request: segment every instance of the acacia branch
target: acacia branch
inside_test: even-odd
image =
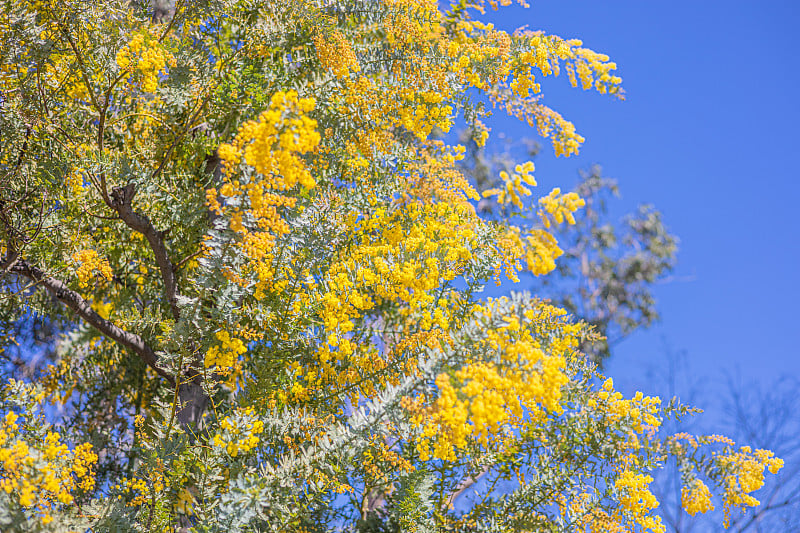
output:
[[[59,21],[58,26],[74,53],[78,64],[81,75],[93,105],[98,112],[102,109],[98,102],[88,75],[88,73],[79,50],[66,27]]]
[[[61,281],[49,275],[43,270],[21,259],[7,261],[8,265],[3,265],[8,271],[25,277],[44,287],[59,301],[68,307],[89,324],[110,339],[128,348],[138,355],[144,362],[172,384],[175,382],[174,378],[163,369],[157,366],[158,358],[154,351],[140,336],[124,330],[101,316],[91,308],[90,303],[76,292],[71,290]]]
[[[486,465],[478,473],[469,476],[463,479],[456,488],[454,492],[450,494],[447,500],[445,510],[452,508],[456,499],[490,471],[490,466]]]
[[[164,243],[164,232],[157,231],[148,217],[133,210],[132,201],[136,193],[136,189],[134,183],[130,183],[124,187],[117,187],[112,190],[111,197],[111,205],[117,212],[127,226],[145,236],[154,254],[162,276],[165,294],[173,316],[175,320],[179,319],[180,313],[177,303],[177,295],[178,295],[175,269],[170,259]]]
[[[127,186],[113,188],[111,195],[111,207],[115,209],[123,221],[132,229],[144,235],[147,239],[154,254],[160,269],[164,285],[164,292],[173,316],[176,321],[180,319],[180,310],[177,304],[178,289],[176,278],[176,268],[170,259],[164,243],[165,232],[161,232],[155,229],[148,217],[133,210],[132,202],[137,190],[132,182]],[[186,427],[193,425],[199,425],[208,402],[208,397],[201,386],[202,380],[202,373],[195,367],[191,367],[185,376],[189,379],[181,380],[180,373],[184,370],[179,370],[175,380],[169,382],[176,387],[182,407],[177,415],[180,422]],[[199,365],[199,360],[194,342],[189,344],[194,356],[194,365]]]

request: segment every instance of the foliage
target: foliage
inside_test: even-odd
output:
[[[603,176],[600,166],[594,165],[587,171],[580,171],[580,181],[573,191],[584,200],[583,208],[573,213],[574,223],[559,225],[551,229],[563,252],[552,275],[535,277],[529,288],[593,327],[602,337],[582,342],[580,349],[600,365],[611,353],[611,348],[637,329],[649,327],[659,318],[651,286],[663,280],[675,266],[678,238],[669,233],[663,222],[661,213],[652,205],[644,204],[624,217],[621,225],[610,221],[608,201],[620,195],[617,181]],[[539,144],[528,139],[507,141],[505,146],[481,147],[465,138],[467,148],[465,157],[458,165],[473,181],[479,190],[488,192],[490,198],[514,167],[521,147],[529,158],[539,153]],[[504,203],[485,199],[476,206],[482,213],[508,217],[509,212]]]
[[[651,205],[640,205],[636,212],[625,216],[622,231],[607,221],[607,201],[609,196],[619,194],[615,180],[602,177],[599,167],[593,167],[589,173],[582,173],[582,180],[576,189],[577,194],[586,200],[585,209],[581,212],[574,230],[567,229],[557,235],[565,248],[564,260],[559,262],[560,280],[569,280],[567,288],[554,286],[555,302],[597,328],[604,338],[593,346],[583,345],[582,349],[599,361],[610,355],[610,347],[637,329],[651,325],[658,317],[651,286],[673,270],[675,263],[678,239],[666,229],[659,212]]]
[[[507,217],[491,220],[475,211],[478,193],[456,166],[466,150],[431,137],[463,120],[479,144],[488,138],[486,102],[530,123],[565,156],[575,153],[583,140],[570,122],[542,103],[540,79],[565,70],[573,85],[621,96],[614,63],[576,41],[524,30],[510,35],[471,18],[485,6],[457,2],[445,13],[433,2],[402,0],[333,2],[228,0],[177,3],[173,15],[152,17],[146,5],[125,1],[5,0],[0,44],[2,105],[0,163],[0,267],[5,281],[2,309],[6,338],[33,312],[59,329],[56,363],[28,382],[8,381],[2,400],[0,520],[5,531],[90,527],[96,531],[145,531],[193,528],[197,531],[438,530],[662,530],[648,475],[671,455],[679,459],[691,511],[706,494],[694,489],[702,479],[721,493],[726,506],[749,508],[766,468],[775,473],[781,460],[716,438],[657,437],[662,420],[688,411],[641,393],[625,400],[577,348],[596,335],[561,310],[524,292],[493,300],[480,296],[485,283],[515,282],[523,269],[544,276],[563,252],[549,228],[573,221],[585,199],[556,189],[532,204],[533,163],[523,161],[484,194],[507,206]],[[59,407],[58,425],[45,424],[47,404]]]

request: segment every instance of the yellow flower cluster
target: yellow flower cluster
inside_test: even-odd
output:
[[[206,368],[213,368],[218,372],[222,374],[227,374],[231,372],[236,365],[238,357],[247,352],[247,348],[241,340],[235,337],[231,337],[229,332],[224,330],[216,332],[215,337],[221,344],[213,346],[208,350],[205,356],[205,364]]]
[[[72,259],[78,266],[76,273],[78,277],[80,288],[87,288],[89,284],[96,276],[103,280],[108,281],[112,280],[113,272],[106,258],[101,258],[95,250],[91,249],[85,249],[77,252],[72,255]]]
[[[311,391],[349,388],[356,399],[359,394],[368,396],[409,370],[415,363],[408,353],[391,348],[384,352],[371,343],[356,342],[353,336],[361,318],[378,305],[400,306],[401,315],[407,322],[407,334],[392,340],[398,344],[408,341],[412,345],[437,342],[450,328],[456,312],[448,295],[436,292],[470,261],[474,244],[474,213],[445,203],[425,203],[411,199],[391,207],[376,207],[362,218],[351,212],[342,223],[348,228],[350,248],[333,259],[323,281],[309,276],[302,281],[308,296],[298,298],[294,305],[319,308],[319,320],[324,327],[324,341],[319,345],[317,361],[305,368],[296,369],[306,385],[295,384],[290,392],[298,401],[307,398]],[[403,358],[392,362],[394,356]]]
[[[571,84],[576,88],[579,79],[584,90],[594,88],[602,94],[610,93],[621,96],[620,86],[622,81],[620,77],[610,73],[616,69],[616,63],[610,61],[607,55],[598,53],[586,48],[574,48],[575,61],[565,64]]]
[[[176,67],[176,59],[158,40],[155,27],[150,30],[135,33],[130,41],[117,52],[116,63],[122,71],[129,71],[134,74],[134,78],[140,80],[142,92],[154,93],[158,86],[159,76],[168,66]]]
[[[92,33],[98,30],[97,24],[90,20],[83,20],[81,25],[71,23],[67,31],[63,21],[64,3],[57,0],[21,0],[14,3],[14,7],[23,8],[35,16],[40,41],[49,41],[54,43],[45,60],[32,56],[29,44],[17,51],[13,61],[4,61],[0,68],[0,88],[6,95],[20,89],[17,84],[32,72],[36,72],[38,82],[49,95],[50,103],[62,105],[76,101],[89,101],[89,94],[84,79],[84,73],[91,82],[102,82],[98,71],[81,72],[75,65],[75,56],[68,41],[82,51],[94,46]],[[16,25],[14,16],[6,16],[0,24],[0,43],[12,42],[14,37],[11,30]]]
[[[731,508],[737,507],[744,511],[749,507],[756,507],[760,502],[750,494],[763,486],[765,469],[775,475],[783,466],[783,461],[768,450],[758,449],[754,451],[749,446],[744,446],[735,451],[734,442],[730,439],[721,435],[695,436],[685,433],[678,433],[666,439],[665,444],[672,454],[679,458],[685,456],[696,457],[701,445],[727,445],[723,452],[714,452],[711,457],[711,471],[721,490],[724,507],[724,527],[729,526]],[[711,492],[702,481],[694,477],[682,490],[682,505],[690,514],[703,513],[714,508],[711,502]]]
[[[421,433],[415,441],[422,460],[436,459],[456,460],[456,451],[463,449],[470,443],[486,446],[502,442],[505,433],[528,424],[536,425],[550,412],[560,412],[561,389],[569,380],[565,372],[567,352],[577,345],[580,326],[564,323],[545,305],[525,310],[521,316],[511,315],[502,317],[503,323],[494,322],[495,309],[504,299],[476,307],[473,312],[484,321],[486,339],[483,346],[487,352],[499,354],[499,362],[484,361],[471,363],[452,373],[440,373],[435,380],[438,392],[437,398],[426,407],[424,396],[404,401],[405,408],[412,414],[412,421],[420,427]],[[549,354],[533,334],[552,336],[558,339],[547,347]],[[551,321],[551,326],[546,333],[536,329]]]
[[[408,85],[380,85],[375,80],[365,76],[354,80],[345,80],[341,92],[342,105],[338,109],[339,113],[373,131],[388,131],[401,126],[422,140],[426,140],[435,127],[447,133],[454,123],[453,107],[446,99],[450,90],[442,83],[432,87],[423,86],[423,76],[420,72],[419,79],[409,81]],[[415,90],[408,88],[416,84],[421,85]],[[410,68],[423,68],[418,65]]]
[[[121,500],[124,494],[128,499],[126,507],[137,507],[151,503],[155,497],[163,492],[165,488],[165,470],[163,462],[159,461],[153,466],[148,467],[147,475],[143,477],[136,477],[124,479],[113,487],[122,494],[118,496]]]
[[[474,140],[478,147],[484,147],[490,135],[490,130],[482,121],[476,120],[474,128],[473,140]]]
[[[607,56],[582,47],[580,40],[565,40],[555,36],[546,36],[539,32],[522,32],[519,36],[527,38],[527,51],[519,54],[508,68],[513,79],[507,86],[503,84],[489,95],[494,101],[505,106],[508,113],[537,127],[540,135],[551,138],[557,156],[575,154],[585,139],[576,133],[574,125],[550,108],[539,102],[540,85],[536,79],[535,71],[545,76],[560,74],[560,61],[564,61],[572,85],[577,86],[576,72],[584,89],[593,87],[601,93],[607,93],[622,97],[621,78],[610,73],[617,67]]]
[[[40,34],[41,39],[57,43],[45,61],[38,62],[36,69],[41,83],[61,105],[66,105],[76,101],[91,102],[91,95],[86,83],[100,85],[107,82],[103,70],[92,65],[87,68],[76,68],[76,57],[72,49],[73,45],[79,50],[89,50],[96,47],[98,33],[102,32],[97,20],[85,19],[77,24],[70,24],[69,31],[65,28],[63,21],[59,19],[63,10],[63,3],[57,2],[61,4],[56,9],[49,11],[49,15],[39,12],[39,18],[42,30]]]
[[[220,145],[218,151],[226,173],[226,181],[219,191],[210,188],[206,194],[207,203],[212,210],[229,217],[229,226],[239,237],[238,246],[252,262],[239,275],[231,273],[232,279],[245,283],[241,274],[256,272],[261,283],[258,288],[259,294],[271,288],[274,275],[271,252],[277,237],[288,233],[289,228],[279,212],[285,208],[294,208],[297,198],[282,193],[299,185],[307,189],[315,188],[316,183],[302,158],[303,154],[317,150],[321,137],[316,130],[317,122],[306,115],[315,108],[314,98],[300,98],[296,91],[278,91],[272,97],[268,109],[260,114],[257,120],[244,123],[239,129],[233,143]],[[258,174],[250,178],[235,179],[242,162],[254,168]],[[219,195],[227,199],[224,203],[220,201]]]
[[[618,476],[615,482],[615,487],[622,512],[625,517],[639,526],[641,531],[651,531],[657,533],[663,533],[666,529],[659,516],[650,515],[650,510],[655,509],[659,504],[656,498],[649,490],[649,484],[653,481],[652,477],[627,469]]]
[[[488,444],[490,437],[494,438],[502,427],[518,424],[524,412],[523,407],[535,406],[537,402],[546,400],[545,395],[556,397],[560,388],[567,380],[563,378],[562,367],[557,359],[548,358],[539,350],[539,354],[544,365],[541,377],[533,372],[527,377],[522,370],[506,370],[491,363],[478,363],[466,366],[455,373],[456,387],[448,374],[440,374],[436,379],[438,397],[428,412],[415,418],[415,422],[423,426],[421,438],[417,442],[421,460],[425,461],[431,458],[446,460],[457,460],[456,450],[465,448],[469,437],[484,445]]]
[[[419,161],[412,162],[409,166],[407,174],[403,174],[400,178],[405,181],[403,195],[406,201],[413,199],[419,200],[425,203],[434,202],[443,202],[468,211],[474,211],[468,200],[478,200],[480,197],[463,173],[454,167],[455,163],[463,158],[465,147],[460,145],[454,147],[450,150],[439,141],[433,141],[430,149],[423,152]]]
[[[232,174],[242,159],[264,176],[270,179],[271,188],[277,190],[287,190],[299,183],[307,188],[313,188],[315,183],[308,170],[297,155],[314,150],[320,142],[320,135],[316,130],[317,122],[306,115],[315,108],[314,98],[300,98],[295,90],[285,92],[277,91],[271,98],[269,108],[258,116],[258,120],[245,122],[239,129],[233,144],[222,144],[219,148],[219,153],[228,174]]]
[[[415,361],[409,354],[447,339],[444,333],[451,327],[456,309],[447,291],[435,294],[441,287],[451,281],[467,266],[479,244],[474,231],[478,220],[468,199],[477,199],[477,194],[462,174],[453,168],[453,163],[463,155],[463,146],[450,149],[435,142],[420,152],[418,160],[411,163],[407,171],[398,176],[401,189],[399,197],[389,206],[377,206],[343,215],[340,223],[350,245],[347,251],[334,259],[321,281],[306,273],[298,279],[304,290],[299,290],[290,307],[295,314],[308,307],[317,308],[325,331],[315,364],[293,365],[290,372],[296,379],[290,389],[276,394],[279,400],[305,401],[321,391],[331,395],[331,390],[348,389],[357,401],[359,395],[370,396],[414,367]],[[376,305],[399,305],[408,329],[391,340],[386,349],[354,340],[354,331],[363,317]]]
[[[618,510],[610,514],[601,509],[597,502],[593,500],[590,494],[582,493],[569,502],[568,507],[572,521],[574,525],[574,531],[582,533],[586,531],[601,533],[629,533],[630,529],[626,527],[624,517],[620,514]]]
[[[711,494],[709,488],[700,480],[695,477],[688,486],[682,488],[681,495],[681,502],[683,507],[689,514],[693,516],[699,512],[702,514],[714,509],[711,499]]]
[[[604,383],[601,390],[597,394],[597,399],[590,399],[587,404],[592,409],[599,408],[609,423],[613,424],[620,420],[625,419],[631,422],[634,430],[639,433],[645,432],[652,433],[661,426],[659,415],[661,401],[659,397],[644,396],[641,392],[637,392],[631,400],[623,399],[622,394],[614,391],[612,378],[608,378]]]
[[[504,188],[492,188],[483,192],[483,197],[486,198],[493,196],[497,196],[497,200],[501,205],[512,203],[520,209],[524,208],[521,198],[529,196],[532,192],[522,184],[524,183],[531,186],[536,186],[536,181],[532,174],[535,165],[529,161],[521,165],[515,166],[515,172],[510,175],[505,171],[500,171],[500,176],[503,181]]]
[[[381,437],[375,436],[370,438],[370,446],[363,452],[361,465],[368,479],[373,482],[383,483],[387,484],[391,482],[390,476],[398,472],[405,473],[414,471],[414,467],[412,463],[395,451],[389,448]]]
[[[434,37],[439,50],[448,58],[447,71],[457,77],[461,83],[485,91],[494,105],[504,107],[508,114],[535,126],[542,136],[551,138],[556,154],[568,156],[576,153],[585,139],[576,133],[574,125],[559,114],[540,102],[541,88],[537,76],[559,75],[563,61],[573,86],[580,82],[585,89],[593,87],[600,92],[622,97],[621,79],[611,73],[617,66],[606,56],[582,47],[580,40],[566,40],[536,32],[518,32],[511,36],[504,32],[494,29],[493,25],[472,21],[460,21],[456,26],[457,30],[453,36],[443,35]]]
[[[97,301],[92,301],[91,306],[94,311],[98,313],[102,318],[107,319],[110,317],[114,309],[113,303],[106,301],[107,302]]]
[[[329,272],[329,291],[321,296],[324,306],[322,317],[327,330],[332,333],[338,330],[344,333],[351,331],[354,325],[351,319],[359,316],[362,311],[373,307],[376,301],[403,301],[416,311],[438,303],[432,292],[444,281],[454,279],[455,273],[472,255],[470,243],[474,237],[470,215],[444,203],[426,204],[414,201],[392,211],[379,206],[367,219],[361,220],[353,238],[362,244],[354,246],[342,260],[333,264]],[[443,330],[448,328],[447,322],[438,324]]]
[[[438,94],[432,98],[425,98],[425,93],[415,93],[421,100],[407,102],[398,108],[399,124],[409,131],[413,133],[420,139],[426,139],[435,127],[447,133],[453,125],[452,107],[448,105],[438,105],[441,100]]]
[[[517,272],[522,270],[522,261],[524,260],[526,268],[536,276],[547,274],[556,268],[555,260],[563,254],[554,236],[545,230],[537,229],[530,230],[527,235],[523,236],[519,228],[513,226],[505,227],[503,232],[499,237],[496,244],[501,259],[495,266],[495,281],[499,286],[501,269],[512,282],[519,282]]]
[[[574,192],[567,193],[562,195],[560,188],[554,188],[549,195],[539,199],[539,203],[542,207],[539,214],[545,227],[549,228],[551,225],[551,218],[557,224],[562,224],[565,220],[570,224],[575,224],[575,219],[573,213],[585,205],[585,201]]]
[[[31,443],[26,441],[25,436],[18,423],[19,416],[9,410],[0,423],[0,489],[15,497],[21,507],[32,510],[42,517],[43,523],[48,524],[52,519],[50,513],[52,506],[58,503],[67,505],[74,501],[73,493],[78,490],[90,491],[95,485],[93,466],[97,460],[97,456],[92,450],[91,444],[82,444],[71,450],[61,442],[59,433],[48,432],[43,441]]]
[[[351,70],[354,72],[359,72],[360,68],[355,54],[351,46],[341,33],[336,29],[329,31],[326,36],[318,33],[313,38],[317,56],[323,68],[331,70],[335,76],[340,77],[347,76]]]
[[[438,47],[442,53],[447,55],[449,59],[448,70],[463,84],[483,90],[489,90],[491,95],[496,95],[495,89],[502,81],[506,80],[511,72],[512,60],[511,50],[513,41],[508,33],[496,30],[492,24],[487,24],[477,21],[461,21],[457,26],[458,30],[454,39],[439,39]]]
[[[579,146],[586,140],[576,132],[574,124],[563,118],[563,116],[547,106],[536,104],[531,108],[531,113],[535,120],[538,133],[544,137],[550,137],[554,148],[556,157],[563,155],[566,157],[578,153]]]
[[[438,16],[439,8],[436,0],[381,0],[384,5],[400,10],[416,13],[421,18],[433,16]]]
[[[610,73],[616,69],[616,63],[610,62],[608,56],[582,47],[582,42],[576,39],[564,40],[556,36],[547,36],[539,32],[526,32],[522,35],[529,37],[529,50],[521,53],[512,69],[515,77],[510,87],[520,96],[528,97],[530,90],[539,94],[540,88],[531,69],[535,68],[545,76],[552,74],[558,76],[560,72],[560,61],[564,61],[571,84],[576,87],[579,80],[583,89],[594,88],[602,94],[608,93],[621,96],[621,78]]]
[[[750,494],[763,486],[764,482],[764,471],[768,469],[770,473],[775,474],[783,467],[783,460],[775,457],[771,451],[759,449],[754,452],[749,446],[744,446],[737,452],[732,452],[719,455],[716,459],[719,466],[726,472],[723,483],[723,498],[725,518],[725,527],[729,524],[731,507],[740,507],[743,511],[748,507],[755,507],[761,503]]]
[[[220,423],[221,432],[215,435],[212,440],[213,445],[219,448],[223,448],[231,457],[236,457],[241,453],[246,453],[256,447],[260,441],[258,435],[262,433],[264,429],[264,425],[262,421],[254,419],[254,409],[250,407],[241,410],[235,414],[224,418]]]
[[[396,11],[384,19],[383,26],[386,33],[386,40],[392,45],[408,47],[422,46],[436,36],[441,15],[436,0],[382,0],[382,3]]]
[[[65,186],[72,196],[76,196],[83,192],[83,183],[84,185],[83,174],[86,170],[79,167],[75,167],[69,172],[65,178]]]
[[[508,114],[526,122],[530,127],[536,127],[538,133],[543,137],[550,138],[557,158],[562,155],[568,157],[578,153],[579,147],[586,139],[577,133],[574,124],[565,119],[562,115],[545,105],[539,103],[538,99],[518,101],[512,98],[503,103]]]

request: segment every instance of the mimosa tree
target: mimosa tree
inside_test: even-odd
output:
[[[6,347],[20,322],[43,316],[57,330],[56,361],[41,376],[8,376],[0,405],[0,524],[3,530],[193,531],[446,531],[662,531],[648,473],[674,455],[680,464],[687,512],[704,512],[716,491],[726,509],[758,505],[752,494],[782,463],[768,451],[737,447],[724,437],[665,436],[658,433],[663,418],[688,411],[641,393],[624,399],[577,349],[595,333],[535,295],[513,292],[495,300],[481,295],[485,284],[513,284],[522,270],[546,276],[562,253],[549,228],[571,222],[584,200],[556,189],[531,202],[534,165],[523,161],[484,194],[507,206],[507,219],[490,221],[476,212],[477,192],[456,166],[465,148],[432,138],[432,132],[466,125],[480,144],[488,139],[489,105],[526,121],[564,157],[576,153],[583,140],[571,123],[543,103],[541,78],[565,74],[573,85],[621,97],[614,62],[574,41],[530,30],[509,34],[476,20],[485,3],[460,1],[444,12],[435,1],[387,0],[180,1],[171,15],[156,17],[140,1],[4,0],[0,47],[0,270]]]

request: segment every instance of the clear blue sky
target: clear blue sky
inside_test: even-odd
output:
[[[616,62],[627,95],[624,102],[571,88],[565,76],[543,84],[545,101],[575,123],[587,140],[578,157],[555,159],[548,144],[537,160],[537,179],[545,186],[576,183],[576,170],[599,162],[608,176],[619,180],[622,193],[621,209],[631,211],[638,203],[653,202],[664,214],[668,226],[681,240],[676,280],[656,288],[663,321],[658,326],[621,344],[607,371],[629,385],[645,387],[645,370],[664,360],[663,337],[675,350],[686,350],[691,371],[719,382],[727,371],[767,384],[785,374],[800,374],[796,310],[800,297],[798,278],[800,260],[800,181],[798,174],[800,47],[796,38],[800,21],[800,1],[647,1],[533,0],[529,9],[510,7],[490,16],[503,30],[525,25],[567,38],[580,37],[586,46],[609,55]],[[503,121],[503,128],[512,135],[534,135],[517,123]]]

